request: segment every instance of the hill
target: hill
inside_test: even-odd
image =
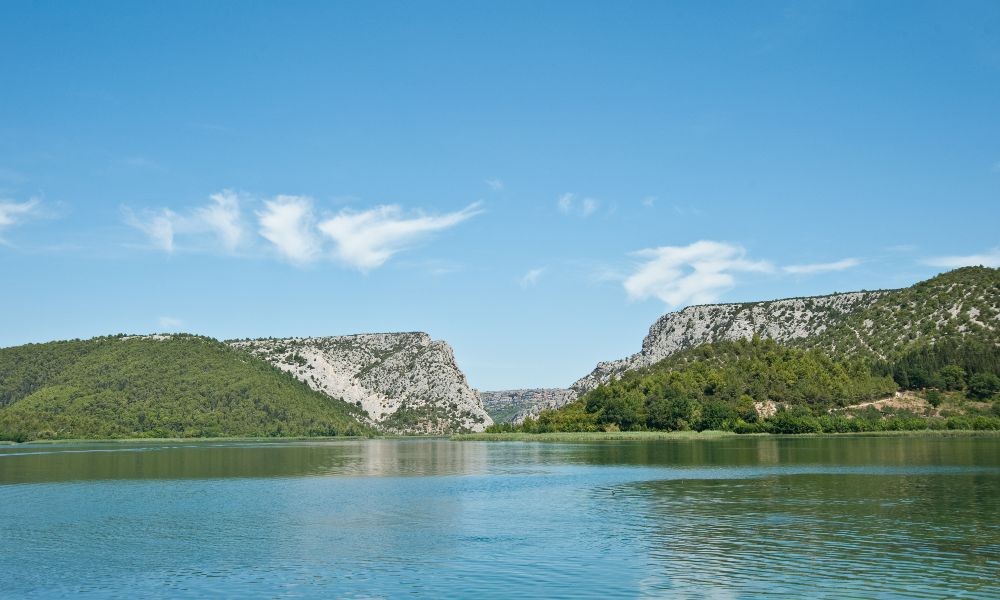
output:
[[[0,439],[257,436],[322,436],[367,434],[372,432],[359,408],[315,391],[272,366],[213,339],[187,335],[162,336],[117,336],[29,345],[0,349]]]
[[[453,351],[446,342],[432,339],[424,332],[382,333],[327,337],[232,340],[229,345],[260,358],[289,373],[312,388],[333,398],[341,398],[360,407],[383,430],[392,433],[417,434],[442,434],[483,430],[493,422],[485,410],[478,392],[469,386],[465,376],[456,363]]]
[[[574,384],[575,398],[570,396],[560,414],[538,410],[539,420],[554,428],[578,426],[654,427],[647,418],[648,404],[680,396],[698,411],[710,407],[728,416],[728,428],[739,427],[738,418],[748,423],[779,408],[792,409],[801,417],[819,417],[867,400],[887,397],[897,390],[922,392],[896,404],[920,409],[924,416],[941,416],[940,402],[955,401],[944,411],[954,415],[990,416],[990,402],[1000,386],[1000,270],[973,266],[952,271],[905,289],[852,293],[751,303],[696,306],[662,316],[651,328],[639,353],[624,359],[599,364],[594,371]],[[639,415],[617,420],[601,417],[619,409]],[[754,404],[754,418],[736,405]],[[596,400],[600,397],[618,407],[609,411]]]
[[[570,389],[582,394],[626,372],[651,365],[675,353],[707,343],[753,338],[771,339],[791,347],[820,348],[833,355],[846,356],[857,354],[886,359],[904,352],[913,343],[970,337],[997,339],[1000,310],[1000,269],[966,266],[903,289],[854,292],[757,302],[692,306],[664,315],[652,325],[639,353],[623,359],[599,363],[593,371],[573,384]]]

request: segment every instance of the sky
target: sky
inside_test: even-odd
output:
[[[118,333],[191,332],[219,338],[313,336],[389,331],[425,331],[452,344],[459,365],[477,389],[566,386],[602,361],[634,353],[655,318],[684,306],[906,286],[960,265],[1000,263],[1000,2],[268,2],[76,3],[9,1],[0,9],[0,346]]]

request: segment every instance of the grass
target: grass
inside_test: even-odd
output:
[[[566,432],[544,433],[478,433],[454,435],[449,438],[455,441],[530,441],[563,442],[622,441],[643,441],[693,439],[710,439],[728,437],[734,437],[740,435],[732,432],[707,430],[702,432],[688,431],[674,431],[670,432],[660,431],[604,432]]]
[[[307,441],[341,441],[373,439],[365,436],[319,436],[315,437],[303,436],[277,437],[237,437],[169,437],[151,438],[147,437],[129,438],[92,438],[60,439],[39,439],[22,442],[6,441],[0,441],[0,445],[19,445],[23,444],[36,445],[91,444],[109,444],[162,443],[194,443],[221,442],[225,443],[240,442],[254,443],[269,442],[279,443],[284,442]]]
[[[482,433],[454,435],[449,438],[454,441],[487,441],[508,442],[513,441],[583,443],[603,441],[647,441],[670,440],[698,440],[740,437],[779,437],[778,435],[765,433],[741,434],[725,431],[704,431],[700,432],[686,431],[665,432],[653,431],[638,431],[634,432],[571,432],[549,433]],[[912,437],[919,436],[942,437],[1000,437],[1000,431],[990,430],[919,430],[915,431],[886,431],[781,435],[780,437],[860,437],[883,436]]]

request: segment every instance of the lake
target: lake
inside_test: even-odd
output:
[[[621,597],[738,598],[762,596],[1000,598],[1000,437],[872,437],[735,437],[585,444],[460,442],[441,440],[349,440],[333,442],[225,442],[23,445],[0,447],[0,594],[9,597],[420,597]]]

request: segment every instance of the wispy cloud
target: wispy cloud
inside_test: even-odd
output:
[[[34,217],[40,216],[41,202],[38,198],[33,198],[23,202],[17,202],[9,200],[0,200],[0,230],[17,225]]]
[[[326,258],[363,271],[380,267],[397,253],[433,235],[482,212],[482,204],[478,202],[458,211],[441,215],[428,215],[418,212],[404,214],[402,207],[392,205],[357,211],[346,208],[335,214],[320,211],[311,197],[296,195],[280,195],[261,201],[250,201],[258,207],[246,219],[241,205],[247,199],[231,190],[224,190],[210,196],[210,203],[182,211],[169,208],[141,211],[123,206],[125,222],[145,234],[152,247],[164,251],[217,249],[230,254],[257,255],[266,254],[268,249],[290,262],[302,265]],[[455,271],[454,266],[437,266],[434,274]],[[247,221],[255,218],[258,238]]]
[[[176,238],[180,236],[188,236],[192,238],[203,238],[207,236],[214,239],[228,252],[235,252],[245,240],[246,234],[241,212],[239,196],[231,190],[224,190],[210,196],[210,203],[181,214],[169,208],[152,211],[137,212],[129,207],[123,207],[126,223],[143,232],[149,239],[153,247],[171,253],[177,248]]]
[[[640,200],[643,207],[650,208],[654,208],[657,198],[654,196],[646,196]]]
[[[177,329],[183,325],[183,320],[174,317],[164,316],[160,316],[158,319],[159,326],[165,330]]]
[[[424,215],[406,216],[398,205],[380,206],[360,212],[345,210],[319,224],[318,230],[333,242],[332,256],[341,263],[362,271],[368,271],[382,265],[398,252],[436,233],[452,227],[482,212],[482,202],[476,202],[459,211],[438,215]]]
[[[271,200],[265,201],[263,210],[257,212],[260,235],[273,244],[281,255],[294,262],[305,263],[315,259],[321,254],[321,244],[315,233],[315,220],[312,199],[301,196],[281,195]]]
[[[770,272],[774,270],[773,265],[766,261],[749,260],[743,247],[729,243],[703,240],[684,246],[666,246],[641,250],[632,254],[642,260],[631,275],[627,276],[623,284],[629,299],[640,300],[655,297],[672,307],[681,305],[709,303],[718,300],[719,296],[735,284],[735,273],[748,272]]]
[[[504,183],[501,179],[497,178],[493,178],[485,180],[486,185],[495,191],[500,191],[504,189]]]
[[[840,271],[846,270],[857,266],[862,263],[859,259],[853,258],[846,258],[841,260],[833,262],[791,265],[782,267],[782,271],[786,273],[798,275],[807,274],[811,274]]]
[[[245,230],[241,214],[239,196],[231,190],[224,190],[210,196],[212,204],[196,209],[195,217],[217,235],[223,245],[228,251],[233,252],[241,245],[245,236]]]
[[[596,212],[600,205],[600,201],[591,197],[578,198],[574,193],[565,193],[558,197],[556,201],[557,208],[562,214],[579,216],[585,218]]]
[[[169,209],[164,209],[154,212],[147,212],[141,215],[137,214],[129,207],[123,207],[126,223],[144,233],[155,248],[168,252],[173,252],[175,248],[174,241],[175,223],[181,218]]]
[[[681,216],[686,216],[691,215],[696,216],[700,216],[704,215],[704,211],[699,208],[695,206],[688,206],[674,203],[672,207],[675,213]]]
[[[520,279],[519,284],[522,289],[526,289],[535,286],[546,270],[545,268],[542,267],[536,268],[530,270]]]
[[[1000,267],[1000,246],[981,254],[932,257],[924,259],[922,263],[931,266],[950,268],[956,268],[966,266],[973,266]]]

